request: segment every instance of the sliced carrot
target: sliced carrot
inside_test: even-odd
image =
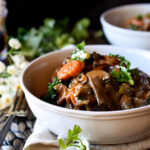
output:
[[[75,60],[76,61],[71,61],[66,64],[61,68],[60,69],[57,74],[59,80],[60,79],[65,80],[70,78],[73,77],[78,76],[82,71],[85,65],[84,66],[84,62],[79,61]]]
[[[74,95],[71,95],[71,100],[74,105],[76,104],[76,101]]]
[[[134,18],[129,21],[134,25],[139,26],[143,26],[144,22],[143,21],[136,18]]]
[[[69,93],[71,100],[74,105],[76,104],[76,100],[74,95],[75,91],[75,90],[74,86],[73,89],[72,87]]]

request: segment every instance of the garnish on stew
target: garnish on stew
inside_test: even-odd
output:
[[[80,44],[78,44],[74,52],[72,52],[71,57],[64,60],[61,67],[56,69],[51,77],[53,82],[49,84],[47,93],[45,97],[47,102],[63,107],[71,109],[93,111],[100,111],[121,110],[134,108],[150,104],[150,78],[148,75],[137,68],[131,68],[131,64],[125,57],[118,55],[111,54],[107,55],[102,55],[95,52],[90,54],[84,49],[85,43],[83,42]]]

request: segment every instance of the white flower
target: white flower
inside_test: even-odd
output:
[[[0,93],[1,95],[5,94],[9,92],[9,87],[5,85],[0,85]]]
[[[1,101],[4,105],[6,107],[10,106],[10,105],[13,101],[15,97],[15,95],[9,94],[4,94],[1,99]]]
[[[21,64],[21,63],[25,62],[25,60],[24,56],[20,55],[15,55],[11,57],[13,58],[12,59],[15,65],[19,68]]]
[[[11,38],[8,43],[11,48],[18,49],[21,47],[21,44],[19,40],[15,38]]]
[[[19,77],[13,76],[12,76],[8,78],[7,81],[8,85],[13,88],[13,92],[14,91],[21,87],[20,84],[20,82]]]
[[[4,109],[5,107],[6,109],[6,104],[3,102],[1,102],[1,97],[0,100],[0,110]]]
[[[82,143],[86,146],[86,150],[90,150],[89,143],[87,140],[82,140]]]
[[[18,73],[18,72],[17,68],[13,65],[9,65],[7,68],[7,72],[12,75],[17,75]]]
[[[0,85],[1,85],[5,82],[5,78],[0,78]]]
[[[4,70],[5,72],[6,67],[4,63],[1,61],[0,62],[0,72],[1,74]]]
[[[20,64],[20,69],[22,70],[26,68],[29,63],[30,62],[26,62],[26,61]]]

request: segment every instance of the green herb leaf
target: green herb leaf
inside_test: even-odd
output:
[[[119,73],[115,70],[114,69],[111,73],[112,77],[118,79],[120,78],[120,73]]]
[[[11,76],[8,72],[4,71],[5,72],[0,73],[0,78],[7,78]]]
[[[84,41],[79,44],[77,44],[76,48],[77,47],[74,52],[72,52],[71,56],[71,60],[77,60],[84,61],[90,58],[91,56],[92,55],[84,50],[85,42]]]
[[[75,42],[73,37],[72,37],[68,34],[63,34],[61,35],[57,37],[56,36],[55,43],[58,48],[62,48],[64,46],[68,44],[73,43]]]
[[[75,26],[73,28],[72,33],[73,38],[74,37],[77,42],[79,42],[88,38],[88,33],[87,29],[90,25],[90,20],[88,18],[84,18],[80,20],[75,24]]]
[[[66,141],[66,142],[68,145],[70,141],[77,140],[78,138],[78,134],[82,131],[80,127],[76,125],[75,125],[73,129],[74,130],[70,130],[70,128],[68,132],[68,137]]]
[[[74,146],[79,148],[79,150],[86,150],[86,146],[84,145],[79,137],[79,133],[83,132],[82,131],[81,128],[77,125],[75,125],[72,131],[70,128],[68,131],[68,136],[66,140],[66,141],[61,140],[63,139],[58,139],[58,142],[60,146],[60,150],[65,150],[69,147]]]
[[[125,66],[123,65],[127,66],[127,70],[131,69],[130,68],[130,62],[127,60],[125,60],[121,62],[120,65],[121,66]]]
[[[64,149],[65,148],[65,144],[63,140],[62,139],[58,139],[58,143],[61,147],[61,149]]]
[[[142,14],[138,14],[137,17],[138,19],[142,19],[143,17],[143,15]]]
[[[119,82],[126,82],[130,84],[130,85],[134,85],[134,82],[131,75],[130,69],[130,65],[131,65],[129,61],[124,58],[126,57],[121,56],[117,54],[117,55],[110,54],[109,56],[112,56],[120,58],[121,62],[119,68],[120,66],[120,72],[119,73],[115,70],[112,71],[111,74],[114,79]]]
[[[95,38],[102,38],[103,34],[103,31],[101,30],[99,30],[95,32],[94,35]]]
[[[81,43],[76,45],[76,47],[80,50],[84,50],[85,44],[85,42],[83,40]]]
[[[130,25],[130,29],[134,30],[138,30],[138,26],[131,24]]]
[[[53,101],[51,102],[55,104],[55,100],[57,96],[57,93],[55,89],[54,90],[54,86],[61,83],[61,79],[60,81],[57,76],[56,76],[53,83],[49,83],[48,90],[48,91],[45,97],[44,96],[44,100],[48,101],[49,99]]]
[[[75,26],[71,29],[69,27],[69,19],[67,18],[57,21],[54,19],[50,18],[46,18],[43,23],[39,28],[33,28],[26,30],[23,28],[19,28],[17,33],[17,37],[22,44],[21,50],[23,54],[31,60],[37,57],[52,51],[59,49],[68,44],[74,44],[80,42],[88,37],[88,33],[87,29],[90,23],[90,20],[86,18],[84,18],[78,21]]]
[[[130,85],[134,85],[134,80],[132,78],[131,73],[127,70],[128,69],[122,66],[120,66],[120,73],[119,73],[115,70],[113,70],[111,74],[114,79],[119,82],[126,82],[130,84]]]

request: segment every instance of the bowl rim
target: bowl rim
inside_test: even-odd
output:
[[[46,109],[50,108],[52,110],[57,113],[61,112],[63,113],[67,113],[71,115],[71,114],[76,115],[84,115],[88,117],[96,116],[99,117],[99,116],[103,117],[107,117],[114,116],[114,117],[119,116],[123,116],[127,115],[131,116],[136,113],[137,115],[139,114],[146,113],[144,112],[150,113],[149,111],[150,109],[150,105],[142,106],[141,107],[124,110],[106,111],[92,111],[76,110],[65,108],[48,103],[37,97],[31,93],[25,85],[24,82],[24,77],[28,69],[35,63],[39,61],[45,57],[47,57],[54,54],[59,54],[60,52],[67,51],[71,52],[70,51],[74,50],[74,48],[70,48],[72,49],[59,50],[53,51],[55,52],[50,52],[31,61],[21,74],[20,79],[20,83],[23,90],[25,94],[26,96],[26,94],[30,95],[33,99],[34,103],[39,104],[37,105],[45,106],[42,108]],[[134,48],[130,48],[118,46],[110,45],[89,45],[85,46],[85,50],[87,48],[98,47],[108,47],[114,49],[130,49],[135,50],[140,52],[143,51],[150,54],[150,52],[149,50]]]
[[[141,31],[128,29],[114,25],[107,21],[105,17],[109,14],[110,14],[115,11],[118,10],[125,9],[123,8],[138,7],[145,6],[149,7],[148,6],[150,7],[150,3],[141,3],[137,4],[131,4],[123,5],[112,8],[109,9],[103,12],[100,16],[100,21],[103,27],[103,25],[105,25],[112,29],[113,30],[119,32],[117,31],[122,32],[126,34],[138,35],[142,36],[140,35],[146,36],[150,36],[150,31]]]

